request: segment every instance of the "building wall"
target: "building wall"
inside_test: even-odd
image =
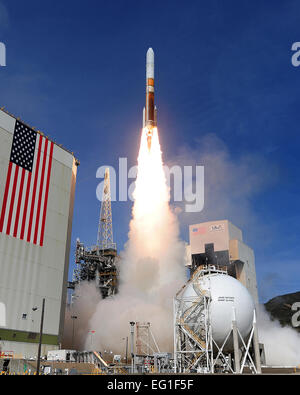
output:
[[[242,242],[243,240],[242,231],[237,227],[229,221],[225,221],[227,222],[228,230],[228,234],[229,240],[237,239],[238,240]]]
[[[247,288],[250,292],[253,297],[255,303],[258,304],[258,293],[256,276],[255,263],[254,251],[248,246],[239,240],[230,240],[230,257],[231,261],[240,261],[243,263],[237,266],[237,279],[243,283]]]
[[[0,232],[0,301],[6,308],[5,326],[0,324],[0,345],[4,351],[7,347],[18,352],[35,353],[38,337],[33,335],[39,332],[42,301],[45,297],[44,342],[51,345],[50,349],[54,349],[59,342],[62,334],[67,278],[73,209],[73,205],[77,166],[73,155],[55,144],[53,154],[45,229],[44,246],[38,246]],[[0,110],[0,209],[2,204],[9,158],[10,154],[15,122],[16,119]],[[35,312],[32,307],[39,307]]]
[[[12,351],[13,353],[14,358],[20,359],[24,358],[28,358],[36,357],[38,353],[38,343],[21,342],[9,341],[1,341],[0,339],[0,347],[1,347],[3,351]],[[59,345],[54,345],[42,344],[41,351],[41,356],[43,357],[47,355],[49,350],[59,349]]]
[[[191,254],[194,255],[194,262],[204,262],[203,258],[203,254],[205,254],[205,245],[213,243],[216,259],[222,265],[228,265],[229,267],[234,266],[234,270],[230,270],[230,272],[234,273],[237,279],[245,285],[251,294],[256,304],[258,304],[258,296],[254,253],[252,249],[246,245],[243,241],[242,231],[228,220],[223,220],[219,221],[210,221],[189,226],[190,240],[190,244]]]
[[[221,251],[229,249],[229,234],[228,223],[227,219],[222,221],[211,221],[197,224],[189,226],[190,242],[191,250],[191,254],[197,254],[205,252],[205,244],[211,243],[213,239],[215,251]]]

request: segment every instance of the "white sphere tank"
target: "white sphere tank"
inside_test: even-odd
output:
[[[232,327],[233,313],[233,309],[235,311],[237,326],[243,338],[247,338],[250,332],[253,323],[254,303],[252,297],[246,287],[236,279],[226,274],[209,274],[204,276],[200,276],[196,281],[195,285],[191,282],[184,291],[183,298],[196,297],[197,293],[195,289],[199,288],[210,293],[211,297],[210,310],[210,316],[212,332],[212,337],[220,347],[221,346]],[[232,341],[229,341],[225,349],[232,348]]]

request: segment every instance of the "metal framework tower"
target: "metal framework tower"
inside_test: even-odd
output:
[[[153,334],[150,328],[150,322],[136,322],[136,353],[141,356],[142,355],[150,355],[155,352],[160,352],[160,351]]]
[[[104,185],[102,198],[102,202],[98,229],[97,244],[100,250],[106,250],[111,249],[116,250],[116,245],[113,241],[112,213],[111,208],[111,200],[110,183],[109,168],[105,169]]]
[[[211,366],[212,342],[211,335],[211,328],[209,322],[209,305],[211,298],[210,293],[197,288],[197,297],[184,297],[183,293],[188,283],[196,283],[198,269],[189,282],[179,291],[174,299],[174,347],[175,373],[179,372],[183,373],[195,371],[202,372],[211,372]]]
[[[77,239],[75,257],[75,268],[73,272],[73,281],[69,283],[69,288],[74,289],[76,285],[83,281],[95,281],[100,291],[103,298],[113,295],[117,292],[118,282],[118,274],[117,263],[119,259],[117,252],[116,243],[113,242],[112,213],[111,206],[110,180],[109,173],[109,168],[106,168],[105,173],[103,195],[98,230],[97,241],[97,245],[89,247],[85,247],[84,243]]]

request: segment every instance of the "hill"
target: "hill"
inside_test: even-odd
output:
[[[266,309],[270,314],[271,318],[279,320],[282,326],[292,326],[292,316],[297,312],[292,310],[292,305],[296,302],[300,302],[300,292],[295,292],[297,293],[292,293],[275,297],[271,299],[266,303],[264,305]],[[294,328],[300,333],[300,325]],[[300,317],[297,318],[299,323]],[[299,311],[299,308],[296,310]]]

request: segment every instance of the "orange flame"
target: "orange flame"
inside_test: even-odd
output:
[[[133,194],[134,201],[133,216],[138,227],[139,238],[144,247],[147,252],[147,255],[155,257],[156,253],[159,249],[159,241],[157,236],[159,233],[159,228],[164,216],[169,212],[168,206],[169,196],[169,191],[166,183],[166,179],[163,168],[162,154],[159,142],[158,132],[156,127],[154,127],[150,151],[148,148],[147,139],[147,133],[148,129],[144,128],[142,132],[140,149],[138,157],[138,168],[137,177]]]

